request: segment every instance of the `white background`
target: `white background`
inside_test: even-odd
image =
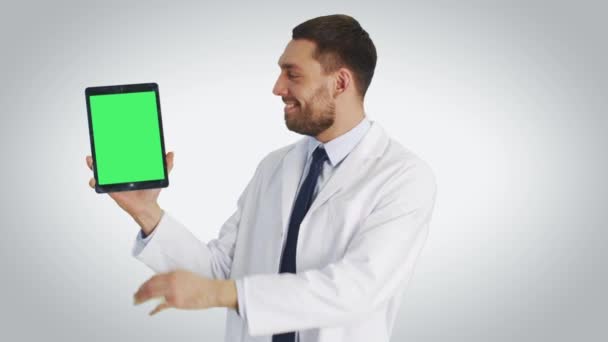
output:
[[[357,18],[375,42],[379,55],[376,73],[366,99],[366,112],[395,138],[430,164],[438,180],[438,195],[430,235],[406,294],[393,333],[392,341],[605,341],[607,266],[606,242],[608,152],[606,6],[601,2],[577,1],[575,6],[546,1],[325,2],[170,2],[0,1],[0,101],[1,203],[0,265],[1,275],[0,341],[222,341],[225,310],[193,311],[168,310],[149,318],[153,303],[134,308],[131,295],[153,272],[130,256],[138,226],[107,196],[96,194],[87,184],[91,174],[84,162],[90,152],[84,93],[86,86],[150,82],[159,83],[166,147],[176,152],[170,187],[162,192],[159,202],[202,240],[211,240],[234,209],[237,199],[262,156],[299,138],[284,127],[281,100],[270,93],[279,71],[276,63],[296,24],[321,14],[346,13]]]

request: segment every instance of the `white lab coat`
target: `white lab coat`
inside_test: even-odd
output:
[[[271,153],[260,162],[253,177],[238,200],[237,210],[222,227],[218,238],[204,244],[166,211],[150,241],[136,257],[157,272],[186,269],[207,277],[243,279],[240,296],[245,308],[245,320],[234,310],[228,310],[225,337],[226,342],[271,341],[271,334],[289,331],[299,331],[300,342],[380,342],[389,340],[403,292],[412,274],[415,262],[426,239],[436,193],[435,179],[427,164],[389,137],[377,123],[373,121],[369,131],[345,159],[318,194],[300,226],[297,250],[297,274],[278,274],[283,239],[306,159],[306,143],[305,139]]]

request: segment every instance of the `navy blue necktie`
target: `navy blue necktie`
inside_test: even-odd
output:
[[[312,203],[314,190],[324,162],[329,159],[324,149],[318,147],[313,153],[313,157],[308,174],[300,189],[293,208],[289,224],[286,240],[280,265],[279,273],[296,273],[296,251],[299,229],[301,223]],[[289,332],[281,334],[276,334],[272,336],[272,342],[295,342],[295,332]]]

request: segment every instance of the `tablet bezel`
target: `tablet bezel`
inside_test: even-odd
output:
[[[160,99],[158,85],[157,83],[141,83],[139,84],[131,84],[104,86],[88,87],[85,90],[85,94],[87,110],[90,142],[93,164],[94,177],[96,181],[95,190],[98,193],[103,193],[123,191],[139,190],[157,188],[166,188],[169,184],[165,153],[163,128],[161,114]],[[155,91],[156,99],[161,144],[162,157],[165,179],[144,181],[108,184],[104,185],[99,185],[98,178],[94,138],[90,102],[90,96],[100,95],[117,94],[140,92]]]

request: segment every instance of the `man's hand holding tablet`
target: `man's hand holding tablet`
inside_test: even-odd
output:
[[[144,234],[149,235],[159,222],[163,212],[157,202],[160,190],[169,185],[168,173],[173,166],[173,152],[165,153],[159,91],[158,83],[141,83],[120,85],[89,87],[85,89],[85,93],[91,149],[91,155],[86,157],[87,166],[94,172],[89,184],[97,193],[108,193],[122,209],[132,216],[141,227]]]
[[[157,200],[162,188],[154,188],[152,189],[147,189],[127,191],[108,192],[109,196],[125,211],[137,222],[146,236],[152,232],[160,220],[162,214],[162,210],[158,204]],[[168,152],[165,157],[168,172],[170,173],[174,165],[174,152]],[[93,160],[91,156],[87,154],[86,159],[87,165],[92,172],[93,169]],[[89,181],[89,186],[94,189],[96,180],[93,176]]]

